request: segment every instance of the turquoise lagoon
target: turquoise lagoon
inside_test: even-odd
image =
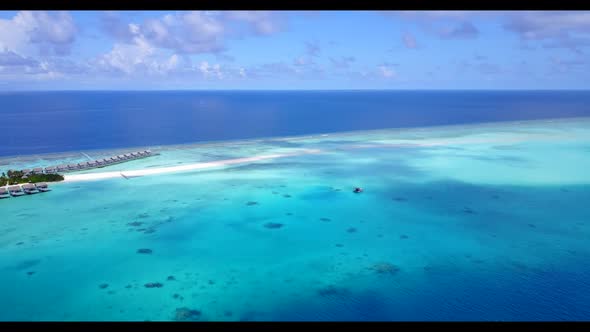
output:
[[[368,131],[190,145],[144,147],[161,155],[86,172],[145,169],[273,154],[285,154],[314,148],[317,152],[185,172],[53,184],[51,192],[0,201],[0,321],[166,321],[182,319],[205,321],[364,320],[590,320],[590,118],[578,118],[474,125]],[[11,157],[0,160],[2,170],[88,160],[82,153]],[[138,148],[106,151],[81,151],[93,158],[134,151]],[[356,185],[366,189],[362,194],[351,193]],[[160,283],[160,287],[145,287],[149,283]],[[150,249],[152,253],[138,253],[139,249]]]

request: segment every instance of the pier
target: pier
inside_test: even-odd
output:
[[[65,173],[68,172],[86,170],[97,168],[100,168],[129,161],[145,158],[154,155],[150,150],[143,150],[145,151],[134,152],[97,160],[91,160],[91,161],[74,164],[64,164],[53,167],[45,167],[45,174]]]
[[[39,174],[55,174],[62,173],[100,168],[129,161],[145,158],[154,155],[150,150],[143,150],[145,151],[134,152],[97,160],[93,160],[86,162],[82,162],[75,164],[63,164],[55,166],[51,166],[43,168],[23,169],[22,172],[24,176]]]

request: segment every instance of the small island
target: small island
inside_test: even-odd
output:
[[[61,175],[56,173],[52,174],[46,174],[42,173],[36,174],[26,174],[24,171],[10,170],[6,174],[4,171],[0,177],[0,186],[14,185],[19,184],[29,183],[46,182],[56,182],[63,181],[64,177]]]

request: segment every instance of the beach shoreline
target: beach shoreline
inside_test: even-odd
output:
[[[124,178],[129,178],[168,173],[174,173],[222,167],[236,164],[252,162],[307,154],[321,153],[321,151],[316,149],[307,149],[301,152],[265,155],[249,157],[230,159],[217,161],[194,163],[185,165],[144,169],[116,171],[94,173],[78,174],[68,174],[64,175],[64,182],[90,181],[108,179],[121,177]]]

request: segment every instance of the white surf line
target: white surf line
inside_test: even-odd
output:
[[[354,144],[341,148],[344,149],[380,148],[395,147],[419,147],[442,146],[449,146],[471,144],[500,143],[516,143],[528,141],[542,140],[548,138],[552,138],[563,137],[556,135],[519,135],[516,137],[507,137],[485,138],[466,138],[436,139],[438,138],[419,140],[399,140],[399,143],[378,143]]]
[[[160,174],[180,172],[184,172],[202,169],[206,169],[231,165],[251,162],[263,160],[281,158],[306,154],[313,154],[323,152],[320,150],[308,149],[302,152],[299,152],[283,154],[277,154],[240,158],[216,161],[212,162],[206,162],[183,165],[178,166],[143,169],[135,170],[106,172],[79,174],[68,174],[64,175],[64,182],[89,181],[123,177],[128,178],[140,176]],[[124,171],[126,175],[122,175]]]
[[[83,152],[80,153],[82,154],[88,158],[89,160],[93,161],[94,159],[93,160],[90,156]]]

